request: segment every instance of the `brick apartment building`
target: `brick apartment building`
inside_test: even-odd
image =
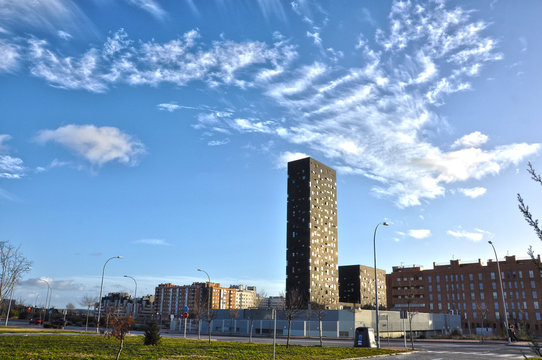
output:
[[[393,272],[386,275],[388,308],[392,310],[405,310],[410,307],[411,311],[439,313],[453,313],[461,315],[463,332],[467,334],[481,331],[499,334],[504,331],[504,314],[498,276],[497,263],[489,259],[486,265],[481,262],[462,263],[458,260],[451,260],[449,264],[433,264],[433,269],[425,270],[420,266],[406,267],[393,267]],[[503,289],[507,308],[509,324],[536,335],[542,335],[542,311],[540,307],[542,300],[542,273],[532,259],[518,259],[514,256],[506,256],[505,261],[499,261],[503,284]]]
[[[207,309],[206,299],[209,292],[211,293],[210,309],[235,309],[256,302],[256,288],[252,286],[232,286],[229,288],[222,288],[219,283],[201,283],[197,282],[190,285],[176,285],[169,283],[160,284],[155,289],[155,311],[164,319],[172,315],[179,318],[183,313],[186,305],[192,313],[196,308],[203,312]]]
[[[375,307],[374,278],[374,268],[362,265],[347,265],[345,266],[339,266],[339,299],[341,303],[353,304],[357,307]],[[377,269],[379,306],[385,307],[387,303],[386,298],[386,271],[381,269]]]

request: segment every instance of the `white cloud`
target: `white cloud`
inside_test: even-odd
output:
[[[458,190],[466,196],[473,198],[476,198],[483,195],[487,192],[487,189],[483,187],[476,187],[472,188],[459,188]]]
[[[125,30],[121,29],[107,39],[102,48],[90,48],[80,56],[63,56],[50,49],[46,41],[33,38],[28,40],[29,62],[32,74],[44,79],[53,86],[68,89],[83,89],[94,92],[105,92],[111,84],[122,83],[133,85],[157,85],[161,83],[171,83],[182,87],[192,81],[202,81],[212,87],[224,85],[231,85],[243,88],[254,86],[256,79],[268,79],[272,77],[270,72],[279,72],[296,54],[292,46],[282,42],[277,42],[272,46],[256,41],[239,43],[227,40],[215,41],[210,45],[198,44],[199,33],[195,30],[189,31],[177,39],[162,43],[153,40],[148,42],[130,40]],[[251,72],[243,71],[249,67]]]
[[[0,178],[11,179],[19,179],[24,176],[24,171],[23,160],[19,158],[8,156],[10,155],[0,155]]]
[[[0,40],[0,72],[4,71],[5,72],[13,71],[17,68],[20,56],[17,46],[9,43],[3,40]]]
[[[68,0],[49,0],[45,1],[25,0],[0,0],[0,22],[4,28],[10,29],[17,28],[22,28],[27,32],[29,27],[41,30],[46,30],[55,33],[59,27],[74,29],[80,27],[88,30],[93,28],[92,24],[84,14],[78,7],[74,1]]]
[[[97,127],[93,125],[67,125],[54,130],[41,130],[36,139],[39,143],[55,142],[65,147],[88,160],[91,164],[101,166],[106,163],[113,161],[117,161],[124,164],[131,165],[137,164],[138,158],[145,150],[144,145],[138,140],[114,127]]]
[[[171,246],[171,244],[166,241],[162,239],[141,239],[133,242],[133,243],[138,244],[150,245],[157,246]]]
[[[164,103],[162,103],[157,105],[158,109],[164,111],[172,112],[181,108],[182,107],[176,104]]]
[[[452,145],[452,148],[471,147],[479,147],[484,144],[488,141],[488,136],[484,134],[479,131],[475,131],[462,137],[454,142]]]
[[[73,36],[69,33],[62,30],[58,30],[57,33],[58,37],[64,40],[70,40],[72,37]]]
[[[408,236],[418,239],[423,239],[428,237],[431,236],[431,231],[428,229],[412,229],[408,231]]]
[[[156,1],[152,0],[127,0],[131,3],[145,11],[146,11],[156,18],[162,20],[167,14]]]
[[[456,230],[448,230],[447,233],[453,237],[466,239],[475,242],[477,242],[485,238],[492,238],[493,234],[487,231],[481,229],[475,228],[473,232],[466,231],[460,228]]]
[[[227,144],[231,141],[227,138],[223,140],[216,140],[208,141],[208,146],[219,146]]]
[[[277,168],[285,168],[287,167],[287,163],[292,161],[297,160],[308,157],[309,155],[299,152],[291,153],[293,152],[282,152],[278,157],[275,162]]]

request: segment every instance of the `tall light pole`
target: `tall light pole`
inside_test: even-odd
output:
[[[135,322],[136,310],[137,292],[137,282],[134,277],[126,275],[123,277],[130,278],[134,281],[135,285],[134,299],[133,306],[133,314],[132,316]]]
[[[42,281],[46,283],[48,287],[48,288],[45,301],[45,306],[47,310],[49,306],[48,304],[48,300],[50,304],[50,300],[49,296],[51,288],[50,289],[50,284],[47,280],[43,279],[39,279],[39,281]],[[44,321],[45,319],[46,315],[45,317],[44,315]],[[49,319],[50,321],[50,317],[49,315]]]
[[[102,298],[103,286],[105,270],[107,264],[110,260],[115,259],[120,259],[123,257],[121,256],[116,256],[108,259],[104,264],[102,272],[101,285],[100,289],[99,302],[99,306],[97,322],[96,327],[96,333],[99,333],[99,324],[101,316],[101,304]]]
[[[204,270],[200,269],[197,269],[197,271],[205,273],[207,275],[209,284],[208,287],[207,305],[208,305],[207,313],[207,317],[209,329],[208,328],[209,338],[209,345],[211,342],[211,325],[210,314],[210,310],[211,294],[212,296],[211,290],[212,292],[211,283],[210,285],[211,282],[209,274]]]
[[[376,240],[376,236],[377,230],[380,225],[388,226],[390,225],[386,222],[380,222],[376,227],[374,233],[373,243],[374,247],[374,278],[375,286],[374,284],[375,292],[376,317],[376,336],[377,348],[380,348],[379,327],[379,312],[378,297],[377,274],[377,263]]]
[[[504,314],[505,329],[507,336],[507,340],[510,345],[511,341],[507,316],[507,312],[502,283],[502,279],[499,262],[497,254],[494,246],[492,242],[493,241],[488,241],[488,242],[492,247],[493,248],[497,264],[497,268],[498,272],[500,289],[503,306]]]

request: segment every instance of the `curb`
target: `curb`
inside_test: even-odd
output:
[[[392,356],[407,355],[419,352],[420,351],[407,351],[409,352],[404,352],[389,354],[375,355],[364,357],[349,358],[345,359],[340,359],[343,360],[360,360],[367,359],[380,358],[390,356]]]

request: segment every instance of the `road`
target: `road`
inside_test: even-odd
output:
[[[523,354],[534,357],[527,344],[509,346],[503,342],[480,343],[467,341],[463,342],[439,341],[434,341],[426,340],[424,341],[415,341],[414,344],[416,351],[405,355],[397,355],[385,357],[379,357],[379,360],[471,360],[498,359],[506,359],[515,360],[524,359]],[[324,339],[324,346],[349,347],[353,345],[353,341],[345,339]],[[291,344],[308,346],[313,345],[319,345],[319,338],[291,338]],[[212,340],[248,342],[248,337],[226,336],[212,336]],[[404,344],[402,340],[390,340],[388,345],[388,340],[382,340],[382,346],[398,349],[403,349]],[[257,343],[272,343],[272,338],[253,337],[253,341]],[[277,338],[277,344],[286,344],[286,339],[284,336]],[[162,336],[171,337],[183,337],[183,334],[165,334]],[[191,339],[197,339],[197,335],[190,334],[186,336]],[[201,340],[207,339],[207,334],[201,334]],[[406,344],[410,347],[410,343]]]

